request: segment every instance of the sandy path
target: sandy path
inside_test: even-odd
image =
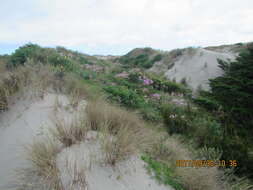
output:
[[[104,163],[104,156],[101,151],[100,143],[98,141],[96,137],[91,140],[80,143],[64,149],[57,157],[57,164],[61,174],[61,179],[65,188],[65,189],[82,190],[88,189],[89,190],[99,190],[103,189],[106,190],[170,190],[174,189],[169,186],[162,185],[157,183],[155,179],[152,179],[147,172],[145,168],[145,163],[137,156],[133,156],[129,159],[118,163],[114,166],[106,165]],[[85,177],[86,185],[81,183],[77,183],[76,180],[78,178],[77,174],[80,174]],[[94,131],[89,131],[88,136],[96,136]]]
[[[0,189],[9,189],[14,187],[15,181],[15,170],[19,168],[27,166],[27,162],[24,156],[24,145],[31,143],[33,139],[46,133],[46,129],[50,124],[50,117],[52,116],[53,106],[55,101],[56,95],[52,94],[47,94],[43,100],[20,100],[16,103],[10,107],[8,111],[0,114]],[[64,97],[59,95],[59,99],[67,99]]]

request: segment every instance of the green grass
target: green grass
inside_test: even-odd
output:
[[[151,157],[147,156],[141,156],[142,160],[147,163],[146,169],[147,169],[150,174],[152,174],[155,179],[159,182],[166,185],[170,185],[172,187],[176,190],[184,190],[183,186],[180,183],[178,179],[177,180],[174,174],[173,175],[173,170],[164,164],[152,159]]]

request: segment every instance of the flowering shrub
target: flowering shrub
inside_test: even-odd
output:
[[[150,79],[144,79],[143,82],[144,85],[149,85],[153,84],[153,81]]]

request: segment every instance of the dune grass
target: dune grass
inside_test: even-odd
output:
[[[67,147],[77,143],[85,139],[85,137],[88,131],[88,128],[85,121],[84,117],[76,116],[76,117],[71,123],[67,124],[62,118],[58,118],[56,115],[53,121],[55,126],[55,127],[51,129],[50,130],[52,135],[57,139],[63,144]]]
[[[110,105],[104,102],[100,101],[91,102],[87,105],[86,112],[87,124],[90,129],[99,131],[102,134],[100,138],[101,145],[104,153],[105,153],[106,163],[113,165],[118,162],[126,159],[142,150],[148,149],[150,145],[151,134],[149,130],[145,127],[143,121],[136,116],[135,114],[118,107]]]
[[[59,147],[57,143],[50,138],[48,136],[47,138],[37,139],[33,143],[26,146],[26,151],[27,159],[31,162],[33,167],[33,171],[36,175],[40,176],[49,184],[51,188],[58,189],[56,190],[61,189],[61,183],[58,174],[58,170],[56,164],[56,156],[59,151]]]

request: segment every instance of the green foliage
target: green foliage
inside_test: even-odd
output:
[[[64,70],[73,71],[74,69],[74,62],[70,59],[65,56],[62,56],[60,53],[67,52],[65,51],[69,51],[63,48],[58,48],[58,52],[59,50],[60,52],[59,54],[55,49],[43,48],[35,44],[28,44],[19,48],[11,55],[6,67],[10,68],[15,67],[19,65],[23,65],[29,60],[33,60],[34,63],[40,63],[47,64],[47,63],[51,64],[56,67],[62,66],[66,69]]]
[[[198,96],[200,97],[195,97],[197,98],[193,99],[194,103],[198,104],[199,106],[203,107],[208,110],[211,111],[219,110],[217,109],[221,106],[219,104],[216,100],[209,98],[211,97]]]
[[[108,96],[108,99],[113,100],[128,107],[133,108],[137,108],[141,107],[144,103],[145,102],[143,98],[139,95],[134,90],[126,88],[127,87],[121,86],[106,86],[108,87],[104,87],[104,90],[111,95]]]
[[[219,60],[220,67],[224,70],[224,75],[220,77],[210,80],[210,84],[213,97],[222,105],[225,111],[231,115],[231,118],[235,119],[239,125],[243,125],[243,127],[250,128],[252,129],[253,125],[253,114],[252,110],[253,104],[253,74],[252,76],[253,70],[253,43],[248,48],[248,50],[240,54],[236,61],[230,63]]]
[[[135,72],[133,72],[129,74],[129,81],[135,83],[139,83],[140,82],[139,78],[139,74]]]
[[[147,104],[141,105],[143,106],[139,108],[140,114],[141,114],[143,119],[147,121],[156,122],[160,121],[162,118],[160,112],[160,110],[158,108],[151,104],[145,103]]]
[[[218,122],[213,119],[209,117],[195,117],[193,120],[189,121],[190,127],[189,135],[194,138],[198,145],[202,147],[203,146],[215,147],[221,143],[222,139],[223,132],[221,126]]]
[[[174,92],[177,93],[181,93],[185,94],[191,91],[181,84],[175,83],[177,82],[170,81],[166,79],[164,79],[158,76],[149,74],[148,77],[149,78],[154,82],[152,85],[155,89],[170,93]]]
[[[161,111],[164,121],[164,122],[167,127],[168,131],[170,134],[177,133],[183,133],[187,134],[189,130],[190,132],[188,118],[186,118],[186,116],[189,117],[189,115],[186,115],[187,112],[184,107],[180,107],[172,104],[166,104],[162,106]]]
[[[168,185],[172,187],[176,190],[181,190],[185,189],[183,187],[173,173],[173,170],[166,165],[154,160],[148,156],[142,156],[142,160],[146,162],[147,164],[146,168],[150,174],[152,174],[155,179],[159,182],[163,184]]]
[[[70,59],[69,59],[64,56],[62,56],[56,53],[52,53],[54,54],[49,55],[48,59],[48,63],[53,65],[53,66],[57,67],[61,66],[65,68],[66,70],[71,71],[74,69],[74,66]]]
[[[138,67],[147,69],[152,67],[154,63],[154,60],[150,60],[150,56],[148,52],[144,52],[144,53],[137,55],[139,56],[132,57],[127,55],[120,58],[119,61],[124,64],[124,67],[129,68],[134,67]]]
[[[162,56],[163,55],[159,54],[155,56],[152,61],[154,63],[162,60]]]
[[[212,147],[216,147],[222,140],[223,130],[220,124],[213,118],[207,114],[200,110],[194,110],[189,106],[184,107],[171,104],[166,104],[162,106],[161,112],[163,117],[163,119],[169,133],[172,134],[180,134],[194,139],[198,146],[204,146],[204,145]]]
[[[240,174],[244,173],[251,174],[253,170],[252,164],[253,158],[251,153],[253,149],[252,142],[253,140],[251,135],[253,124],[253,111],[252,113],[253,101],[253,44],[249,44],[248,49],[240,54],[235,61],[229,63],[218,59],[220,68],[224,71],[223,75],[214,79],[210,80],[211,91],[207,92],[202,90],[199,91],[199,96],[193,99],[193,102],[206,109],[206,111],[203,110],[194,114],[187,115],[184,111],[180,111],[171,108],[163,110],[163,114],[164,120],[170,132],[182,134],[186,136],[189,136],[195,140],[199,146],[207,146],[207,148],[219,148],[222,152],[221,159],[228,160],[237,160],[239,165],[236,171]],[[186,115],[185,119],[178,117],[173,120],[166,115],[174,113],[179,114],[184,114]],[[213,115],[208,114],[202,114],[207,111]]]
[[[7,67],[12,68],[10,67],[15,67],[19,65],[24,65],[24,64],[27,60],[28,59],[33,59],[36,61],[43,62],[45,61],[45,57],[42,52],[43,52],[43,49],[39,46],[35,44],[28,44],[26,45],[25,45],[16,50],[11,56],[11,57],[7,65]]]
[[[79,60],[80,64],[87,64],[92,65],[92,63],[83,57],[80,57]]]

